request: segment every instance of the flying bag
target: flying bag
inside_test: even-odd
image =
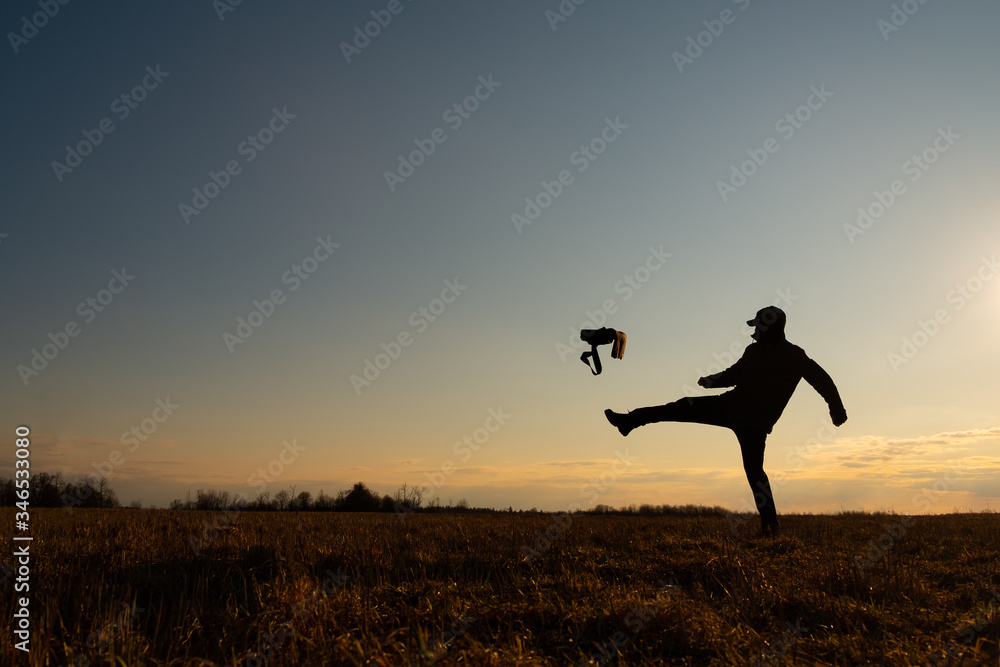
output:
[[[591,344],[591,350],[583,353],[580,358],[592,371],[592,375],[599,375],[602,371],[602,366],[598,351],[598,345],[612,344],[612,357],[616,359],[623,359],[627,338],[625,334],[610,328],[605,327],[597,330],[589,329],[582,329],[580,336],[583,341]],[[593,369],[590,362],[591,357],[593,361]]]

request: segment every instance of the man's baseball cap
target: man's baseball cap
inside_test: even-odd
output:
[[[786,322],[786,315],[781,309],[775,306],[768,306],[758,310],[754,318],[747,321],[747,325],[755,327],[759,324],[765,327],[775,327],[782,331]]]

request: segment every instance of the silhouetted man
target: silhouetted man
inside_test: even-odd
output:
[[[752,337],[756,341],[747,347],[742,357],[728,369],[714,375],[700,378],[697,383],[704,388],[735,387],[730,391],[714,396],[690,397],[660,406],[641,408],[625,414],[605,410],[608,421],[624,436],[639,426],[662,421],[693,422],[730,428],[735,432],[741,447],[744,467],[761,520],[762,534],[776,536],[778,531],[776,512],[768,479],[763,469],[765,441],[793,393],[800,379],[804,378],[828,403],[833,424],[840,427],[848,418],[836,387],[830,376],[799,347],[786,341],[784,333],[786,314],[778,307],[770,306],[758,311],[748,325],[755,327]]]

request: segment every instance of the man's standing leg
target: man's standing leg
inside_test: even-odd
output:
[[[740,444],[745,472],[753,493],[754,500],[761,519],[762,533],[773,536],[777,536],[778,526],[772,493],[767,476],[763,469],[763,462],[767,433],[763,431],[740,429],[734,429]]]

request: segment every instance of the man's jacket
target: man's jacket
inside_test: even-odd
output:
[[[735,387],[722,395],[727,401],[727,414],[735,427],[760,429],[770,433],[791,397],[799,381],[804,378],[826,401],[832,414],[845,410],[839,393],[831,377],[799,347],[782,338],[778,340],[753,343],[747,347],[742,357],[728,369],[706,378],[710,387]]]

